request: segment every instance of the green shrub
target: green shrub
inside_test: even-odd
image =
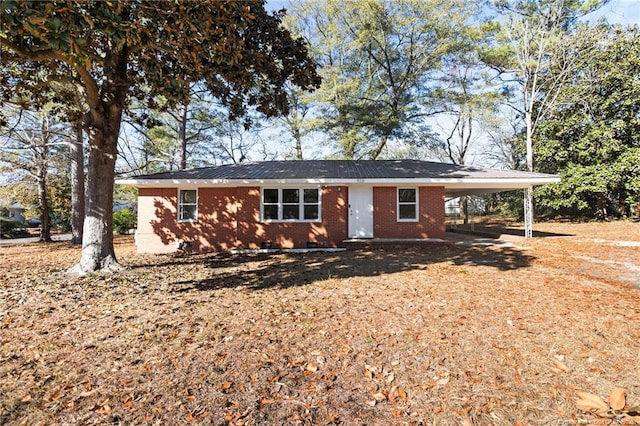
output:
[[[17,236],[21,230],[25,227],[25,224],[20,223],[0,216],[0,237],[7,238],[11,238]]]
[[[131,229],[135,229],[137,226],[137,212],[133,210],[129,209],[123,209],[113,213],[113,224],[114,232],[121,234],[126,234]]]

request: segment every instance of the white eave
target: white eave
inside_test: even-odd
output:
[[[184,179],[122,179],[116,180],[116,184],[135,186],[141,188],[173,187],[177,188],[210,187],[265,186],[298,185],[322,185],[341,186],[360,185],[393,186],[403,185],[412,186],[444,186],[447,193],[452,195],[459,192],[460,195],[476,193],[496,192],[521,189],[528,187],[560,182],[560,177],[547,175],[534,177],[476,178],[471,177],[465,178],[386,178],[364,179],[336,179],[332,178],[322,179]]]

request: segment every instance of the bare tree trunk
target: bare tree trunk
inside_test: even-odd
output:
[[[39,159],[37,167],[37,188],[39,204],[41,225],[40,240],[42,242],[51,242],[51,226],[50,209],[47,190],[47,167],[46,153]]]
[[[533,188],[534,187],[530,186],[524,189],[524,209],[525,231],[524,238],[532,238],[533,236]]]
[[[186,105],[179,106],[178,135],[178,140],[180,147],[179,170],[186,170],[187,158],[187,140],[186,133],[187,121],[187,117],[188,109]]]
[[[76,122],[73,127],[73,136],[76,140],[71,140],[69,146],[70,153],[71,197],[72,210],[71,215],[72,238],[71,243],[77,245],[82,243],[83,227],[85,212],[84,164],[83,145],[82,127],[80,122]]]
[[[302,142],[302,138],[299,126],[297,124],[291,128],[292,133],[295,141],[296,153],[296,159],[299,160],[303,160]]]
[[[533,234],[534,218],[533,191],[533,186],[528,186],[524,192],[524,210],[525,232],[524,234],[525,238],[532,238]],[[533,124],[532,111],[533,105],[527,106],[527,110],[525,111],[526,131],[526,154],[527,168],[529,172],[533,172],[533,144],[532,140],[533,136]]]
[[[382,135],[377,145],[372,151],[370,155],[370,159],[372,160],[376,160],[379,156],[386,145],[388,140],[388,135],[384,134],[385,135]]]
[[[469,217],[468,200],[468,196],[462,196],[461,199],[462,204],[463,222],[465,225],[469,223]]]
[[[47,187],[47,174],[49,158],[49,120],[48,116],[43,116],[42,119],[41,132],[42,132],[40,149],[36,150],[36,174],[38,198],[41,224],[41,230],[39,240],[42,242],[51,242],[51,223],[50,210]]]
[[[608,215],[607,208],[607,202],[606,197],[604,193],[601,192],[597,194],[597,205],[596,218],[599,220],[607,220]]]

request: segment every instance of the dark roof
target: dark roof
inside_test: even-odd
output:
[[[555,177],[550,175],[517,171],[488,169],[442,163],[412,160],[307,160],[303,161],[278,161],[250,162],[161,173],[131,177],[135,181],[156,180],[271,180],[294,179],[343,179],[347,180],[358,179],[460,179],[465,178],[486,179],[541,177]]]

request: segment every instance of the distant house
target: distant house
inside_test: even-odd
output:
[[[25,223],[26,221],[24,214],[27,209],[18,203],[14,203],[14,204],[8,206],[8,218],[16,222]]]
[[[180,241],[188,241],[194,251],[221,251],[239,247],[260,248],[266,245],[280,248],[341,247],[346,239],[420,239],[445,237],[445,197],[506,191],[560,181],[558,176],[525,172],[497,170],[413,160],[379,161],[314,160],[297,161],[252,162],[154,174],[118,180],[117,183],[136,186],[139,190],[137,241],[138,252],[163,253],[175,251]]]

